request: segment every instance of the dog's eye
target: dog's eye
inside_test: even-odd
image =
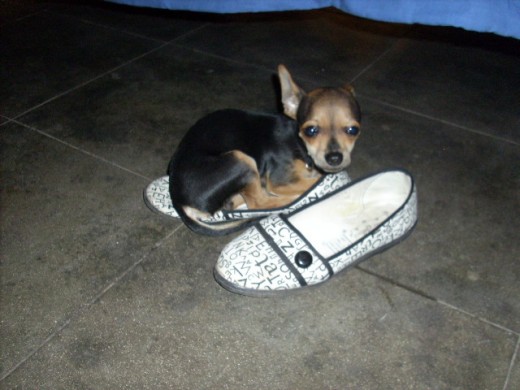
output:
[[[304,129],[304,134],[309,137],[313,137],[317,135],[319,132],[319,127],[315,126],[309,126]]]
[[[359,128],[356,126],[351,126],[353,127],[349,127],[345,128],[345,131],[348,135],[355,136],[359,134]]]

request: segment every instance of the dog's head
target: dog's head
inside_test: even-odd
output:
[[[282,101],[286,115],[296,120],[299,128],[299,135],[306,146],[308,153],[318,168],[326,172],[337,172],[346,168],[351,163],[351,153],[360,132],[361,112],[358,104],[354,96],[354,92],[351,86],[347,86],[336,88],[318,88],[306,94],[293,80],[290,74],[284,65],[279,65],[278,70],[281,85]]]

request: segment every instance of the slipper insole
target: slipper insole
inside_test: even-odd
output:
[[[385,172],[363,180],[342,191],[295,214],[289,218],[290,223],[304,236],[323,257],[330,257],[353,244],[371,232],[402,206],[410,194],[412,183],[409,176],[401,172]]]

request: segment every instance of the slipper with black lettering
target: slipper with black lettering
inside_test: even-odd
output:
[[[226,234],[237,230],[236,227],[229,229],[225,227],[236,222],[244,222],[244,225],[240,224],[239,228],[244,228],[252,222],[273,214],[286,213],[296,210],[304,206],[315,202],[322,197],[331,192],[345,185],[351,181],[350,177],[346,171],[339,172],[323,175],[313,186],[293,202],[288,205],[281,208],[265,209],[258,209],[250,210],[244,207],[233,210],[227,210],[223,209],[208,217],[202,217],[198,220],[203,223],[206,227],[207,234]],[[169,176],[164,176],[155,180],[146,187],[144,191],[144,199],[147,206],[154,211],[172,217],[178,218],[179,216],[172,203],[169,188]]]
[[[417,221],[417,195],[413,177],[405,170],[388,170],[345,184],[316,201],[288,213],[272,215],[257,222],[229,243],[222,252],[214,268],[214,275],[218,283],[230,291],[244,295],[265,296],[291,291],[326,282],[338,273],[400,242],[410,234]]]

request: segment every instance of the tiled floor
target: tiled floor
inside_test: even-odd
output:
[[[382,24],[328,11],[216,17],[210,15],[155,11],[103,5],[1,1],[0,6],[1,269],[1,347],[0,388],[15,389],[520,389],[520,41],[451,29]],[[418,183],[420,222],[414,233],[403,243],[316,288],[281,298],[252,299],[229,293],[214,282],[211,269],[228,239],[197,236],[177,221],[149,212],[142,199],[142,189],[153,179],[164,174],[170,156],[183,133],[202,114],[224,106],[270,111],[279,109],[274,74],[277,63],[285,63],[303,87],[353,82],[364,112],[363,131],[349,172],[353,178],[387,167],[404,167],[413,173]]]

